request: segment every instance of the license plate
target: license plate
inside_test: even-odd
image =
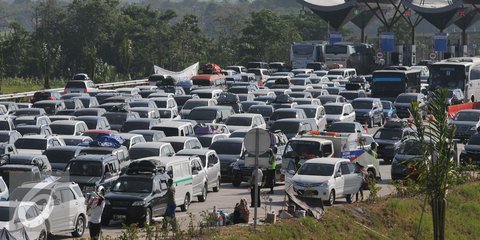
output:
[[[306,197],[310,197],[315,195],[315,194],[313,190],[305,190],[304,195]]]
[[[113,215],[113,219],[116,220],[125,220],[126,217],[123,215]]]

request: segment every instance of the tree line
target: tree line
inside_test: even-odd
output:
[[[151,73],[153,65],[158,65],[170,70],[180,70],[198,61],[202,63],[213,62],[222,66],[236,64],[244,64],[249,61],[281,61],[288,62],[290,43],[298,41],[307,40],[326,39],[327,31],[326,23],[309,11],[302,10],[291,13],[282,13],[264,9],[250,12],[234,4],[209,4],[209,21],[205,23],[200,15],[188,14],[178,15],[174,10],[154,8],[150,5],[122,4],[117,0],[74,0],[69,3],[56,0],[44,0],[36,3],[32,12],[33,29],[29,31],[18,22],[9,23],[9,31],[0,35],[0,78],[18,77],[44,79],[47,88],[51,79],[68,79],[76,73],[85,72],[98,82],[121,80],[128,78],[137,79],[147,76]]]

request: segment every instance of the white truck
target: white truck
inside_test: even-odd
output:
[[[370,178],[381,179],[379,160],[374,157],[368,152],[371,148],[373,138],[368,135],[364,135],[357,133],[345,133],[323,132],[311,132],[296,138],[292,138],[285,147],[282,157],[282,171],[285,176],[285,188],[287,189],[291,183],[291,179],[298,169],[305,161],[314,158],[327,157],[345,158],[349,159],[353,162],[357,162],[366,168]]]

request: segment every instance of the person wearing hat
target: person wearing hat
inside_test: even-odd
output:
[[[101,234],[101,221],[102,215],[105,205],[105,189],[103,186],[99,186],[96,192],[88,199],[87,204],[87,213],[89,222],[88,227],[89,225],[90,238],[93,240],[98,240]]]

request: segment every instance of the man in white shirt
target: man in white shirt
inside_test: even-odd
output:
[[[258,187],[257,196],[257,201],[258,205],[256,206],[260,207],[261,203],[260,198],[260,189],[262,185],[263,179],[263,173],[261,169],[259,167],[257,170],[253,170],[250,183],[251,191],[251,207],[254,207],[255,205],[255,183]]]
[[[89,221],[89,228],[90,236],[92,240],[98,240],[101,234],[101,219],[102,215],[105,205],[105,199],[104,197],[105,193],[105,189],[103,186],[99,186],[94,196],[91,197],[87,202],[87,213]]]

